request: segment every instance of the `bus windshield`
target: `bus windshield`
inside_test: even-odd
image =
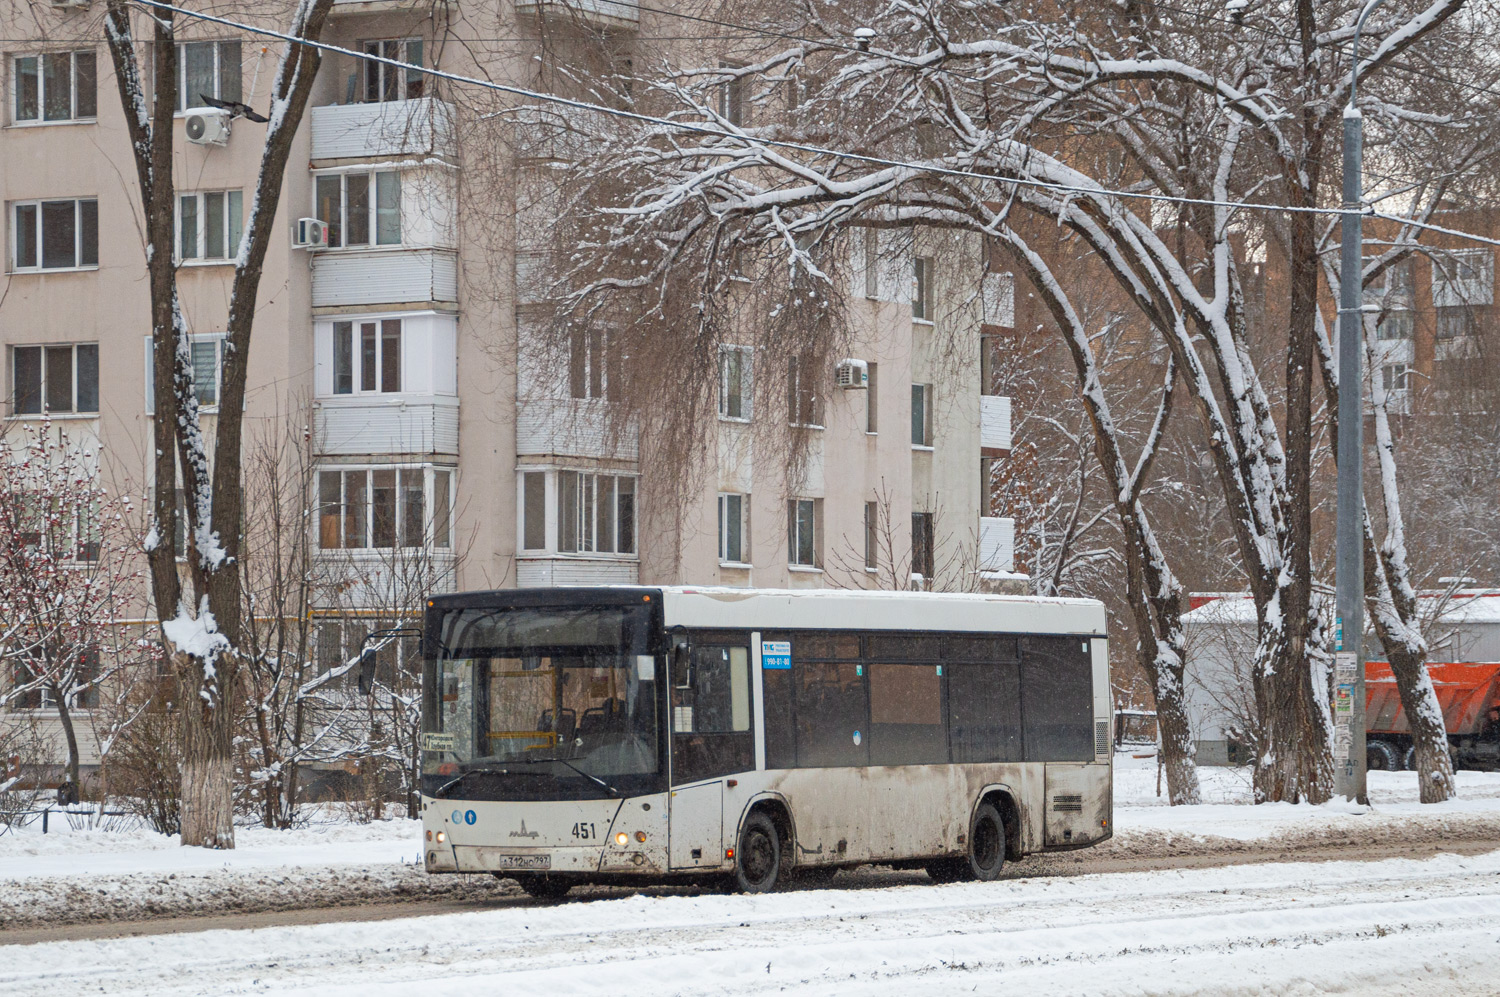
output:
[[[594,798],[639,792],[655,782],[661,770],[658,718],[657,659],[647,652],[647,617],[635,607],[510,607],[456,610],[444,615],[440,629],[441,653],[433,663],[424,738],[423,779],[434,795],[463,799]]]

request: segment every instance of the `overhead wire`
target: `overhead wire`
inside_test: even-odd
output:
[[[178,6],[165,0],[131,0],[135,3],[306,47],[428,75],[439,79],[580,110],[665,127],[673,130],[874,165],[879,167],[1047,190],[1057,193],[1102,196],[1192,206],[1311,214],[1330,217],[1349,213],[1341,208],[1269,204],[1263,202],[1229,201],[1061,183],[1026,177],[1007,177],[926,163],[899,160],[785,140],[754,136],[694,122],[670,119],[459,74],[360,51]],[[1359,211],[1362,215],[1426,229],[1500,247],[1500,240],[1444,228],[1410,218],[1384,214],[1369,208]],[[727,153],[706,148],[701,154],[723,156]]]

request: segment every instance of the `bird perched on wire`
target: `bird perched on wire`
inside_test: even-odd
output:
[[[241,102],[216,99],[200,93],[200,105],[229,111],[231,118],[242,117],[254,122],[263,123],[269,122],[269,118],[256,112],[248,105]]]

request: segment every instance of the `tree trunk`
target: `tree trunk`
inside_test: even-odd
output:
[[[66,691],[54,685],[51,690],[57,704],[58,716],[65,735],[68,754],[67,772],[74,799],[81,799],[80,766],[80,754],[75,730],[70,711],[66,702]]]
[[[182,844],[217,849],[235,848],[233,816],[233,743],[235,707],[232,690],[221,687],[211,701],[206,695],[203,670],[196,658],[178,653],[177,670],[179,677],[179,701],[183,707],[181,818]]]

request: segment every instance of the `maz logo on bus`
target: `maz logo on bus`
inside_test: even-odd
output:
[[[453,824],[463,823],[469,825],[474,825],[477,820],[477,813],[473,810],[462,811],[458,810],[454,810],[451,815],[450,819]]]

